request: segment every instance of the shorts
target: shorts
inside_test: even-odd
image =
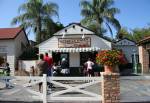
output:
[[[94,75],[93,74],[93,70],[92,69],[88,69],[88,74]]]

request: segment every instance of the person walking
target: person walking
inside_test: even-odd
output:
[[[48,63],[48,68],[47,75],[49,76],[53,76],[53,72],[52,68],[53,64],[53,60],[52,57],[49,56],[48,53],[45,53],[44,60],[45,61]]]
[[[94,65],[92,66],[94,74],[94,76],[100,76],[100,72],[101,68],[100,65],[95,62],[94,61]]]
[[[53,76],[53,67],[52,69],[53,64],[53,60],[51,56],[50,57],[46,51],[44,58],[44,62],[45,61],[48,63],[47,76]],[[47,84],[49,88],[55,87],[53,85],[53,84],[48,82]]]
[[[47,74],[48,64],[45,60],[44,62],[44,55],[42,54],[40,54],[40,59],[37,63],[35,68],[37,69],[37,75],[39,76],[43,76],[43,74]],[[41,91],[41,89],[42,83],[39,83],[39,91]]]
[[[6,67],[4,69],[5,76],[10,76],[10,70],[9,63],[6,63]],[[6,88],[7,88],[11,87],[9,85],[9,79],[4,80],[6,81]]]
[[[88,58],[88,60],[85,64],[87,68],[88,76],[90,77],[94,75],[92,66],[95,64],[90,60],[92,59]]]

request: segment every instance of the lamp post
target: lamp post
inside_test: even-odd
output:
[[[137,50],[133,49],[133,59],[134,63],[133,61],[134,65],[134,73],[137,74],[137,66],[136,55],[136,51]]]

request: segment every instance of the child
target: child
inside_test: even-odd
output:
[[[6,76],[10,76],[10,70],[9,63],[6,63],[6,68],[5,66],[4,72]],[[6,79],[6,88],[9,88],[9,79]]]

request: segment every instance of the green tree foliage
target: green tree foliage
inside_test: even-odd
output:
[[[128,32],[127,29],[124,28],[123,27],[117,35],[117,37],[118,39],[127,38],[136,42],[138,42],[142,39],[147,36],[150,36],[150,27],[146,27],[142,28],[136,28],[132,30],[130,31],[132,32]]]
[[[81,11],[81,15],[84,17],[82,21],[81,22],[83,25],[88,27],[94,31],[99,35],[103,36],[104,32],[106,32],[106,29],[104,28],[104,24],[110,32],[112,37],[113,37],[112,29],[111,26],[115,27],[117,31],[120,31],[121,26],[120,25],[119,21],[115,18],[115,14],[119,13],[119,9],[118,9],[114,7],[111,6],[115,3],[114,2],[113,0],[94,0],[90,1],[82,0],[80,4],[82,9]]]
[[[11,24],[13,25],[16,24],[20,24],[20,26],[24,27],[26,29],[32,29],[34,32],[36,36],[36,40],[39,44],[44,38],[45,40],[44,35],[48,35],[49,34],[45,34],[44,30],[48,28],[49,30],[50,28],[46,26],[50,25],[51,28],[54,23],[52,19],[53,16],[57,16],[58,18],[58,5],[54,3],[49,2],[45,3],[44,4],[43,0],[27,0],[27,2],[21,5],[18,10],[20,14],[20,15],[14,18],[13,19]],[[48,31],[47,33],[49,33]]]
[[[116,38],[118,39],[122,39],[126,37],[128,38],[132,38],[132,34],[128,32],[127,28],[123,27],[123,29],[122,27],[118,33],[117,32]]]
[[[133,40],[137,42],[144,38],[144,37],[149,36],[150,36],[150,27],[144,27],[146,28],[143,28],[139,29],[141,28],[136,28],[132,30],[133,34],[132,35]]]
[[[48,39],[53,36],[53,34],[60,30],[64,28],[63,24],[59,23],[60,22],[54,23],[47,23],[49,22],[45,23],[45,26],[42,32],[42,33],[46,35],[42,35],[43,40],[42,41],[46,40],[47,39]]]
[[[24,60],[38,60],[38,54],[37,56],[38,52],[38,48],[34,47],[29,47],[20,55],[19,59]]]

